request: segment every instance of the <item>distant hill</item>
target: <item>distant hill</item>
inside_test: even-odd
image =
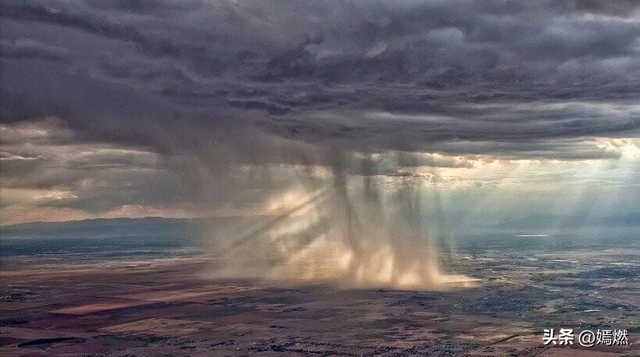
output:
[[[529,216],[525,218],[512,221],[506,221],[502,224],[511,228],[521,229],[544,228],[568,228],[591,227],[640,227],[640,213],[628,213],[623,215],[599,217],[592,217],[577,215],[565,215],[561,216],[555,215],[541,215]]]
[[[94,219],[85,220],[58,222],[38,222],[0,226],[0,238],[34,238],[38,239],[47,238],[110,238],[135,237],[158,238],[194,238],[201,235],[201,230],[204,225],[224,227],[231,224],[265,223],[274,218],[267,216],[255,216],[253,217],[218,217],[196,218],[168,218],[156,217],[134,218]]]
[[[0,237],[5,238],[97,238],[138,236],[153,237],[176,237],[192,235],[197,228],[196,219],[185,219],[149,217],[147,218],[131,218],[97,219],[61,222],[38,222],[12,225],[0,226]]]

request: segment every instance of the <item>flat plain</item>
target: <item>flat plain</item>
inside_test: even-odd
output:
[[[0,356],[11,356],[371,356],[640,356],[640,286],[637,242],[623,241],[618,247],[599,249],[534,249],[525,242],[525,249],[494,249],[493,242],[482,249],[464,249],[442,256],[443,264],[456,272],[479,279],[475,287],[450,289],[443,291],[416,291],[381,288],[356,289],[328,283],[302,284],[242,279],[210,279],[206,273],[212,269],[212,258],[202,253],[166,254],[150,257],[130,256],[81,260],[58,254],[4,256],[2,260],[0,298]],[[576,337],[582,329],[625,329],[629,331],[629,345],[582,347],[576,342],[571,346],[544,345],[542,338],[544,328],[574,328]]]

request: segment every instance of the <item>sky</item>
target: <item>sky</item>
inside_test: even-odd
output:
[[[517,225],[535,216],[588,221],[640,213],[640,1],[454,1],[244,1],[170,0],[34,1],[3,1],[0,5],[0,224],[95,218],[161,216],[165,217],[242,216],[293,213],[312,194],[328,187],[349,196],[372,193],[390,196],[408,188],[419,195],[433,218],[449,225],[465,221],[469,227],[507,222]]]

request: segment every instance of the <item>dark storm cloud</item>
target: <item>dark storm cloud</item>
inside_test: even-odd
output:
[[[60,61],[66,57],[68,51],[66,49],[54,46],[48,46],[31,39],[17,39],[16,41],[10,41],[0,40],[0,56],[11,59],[25,59],[36,58],[45,60]]]
[[[235,150],[248,161],[275,161],[269,138],[258,138],[262,131],[287,139],[357,151],[398,150],[501,155],[510,157],[595,158],[606,156],[579,144],[587,138],[636,136],[640,135],[640,114],[636,101],[640,93],[640,4],[635,1],[405,1],[248,2],[206,1],[98,1],[79,4],[65,1],[25,1],[2,3],[3,50],[2,117],[7,122],[51,115],[62,117],[84,139],[150,146],[161,152],[172,152],[176,146],[196,151]],[[28,57],[69,59],[65,62],[43,64]],[[233,147],[241,140],[253,141]],[[221,142],[214,149],[210,140]]]

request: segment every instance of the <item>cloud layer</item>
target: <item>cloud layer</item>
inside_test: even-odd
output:
[[[355,147],[413,150],[433,148],[447,151],[437,143],[459,143],[457,151],[465,151],[465,142],[528,141],[545,147],[550,139],[592,136],[637,136],[640,110],[634,99],[640,95],[640,12],[638,2],[556,1],[525,2],[439,1],[382,2],[378,1],[301,2],[286,4],[279,2],[156,1],[147,3],[111,1],[76,4],[65,1],[3,3],[3,69],[6,74],[2,84],[3,120],[17,120],[35,115],[60,115],[80,129],[95,130],[91,135],[128,140],[119,129],[133,118],[146,124],[159,122],[163,129],[189,121],[217,121],[240,116],[280,135],[310,141],[338,138]],[[106,115],[112,124],[99,124]],[[497,150],[489,144],[483,150]]]
[[[468,170],[493,160],[620,160],[624,152],[601,143],[640,137],[640,4],[636,1],[326,1],[281,2],[277,1],[80,1],[4,1],[0,6],[0,45],[2,145],[3,187],[9,189],[57,189],[100,177],[114,188],[131,181],[135,191],[89,189],[84,199],[59,200],[90,210],[106,210],[136,202],[155,206],[178,201],[174,179],[163,179],[164,173],[172,171],[194,188],[192,196],[223,202],[228,194],[239,198],[237,187],[262,187],[282,181],[286,173],[259,183],[236,180],[246,165],[277,164],[330,167],[356,175],[415,175],[415,167]],[[152,197],[152,192],[167,191],[166,202]],[[37,130],[49,130],[43,137]]]

